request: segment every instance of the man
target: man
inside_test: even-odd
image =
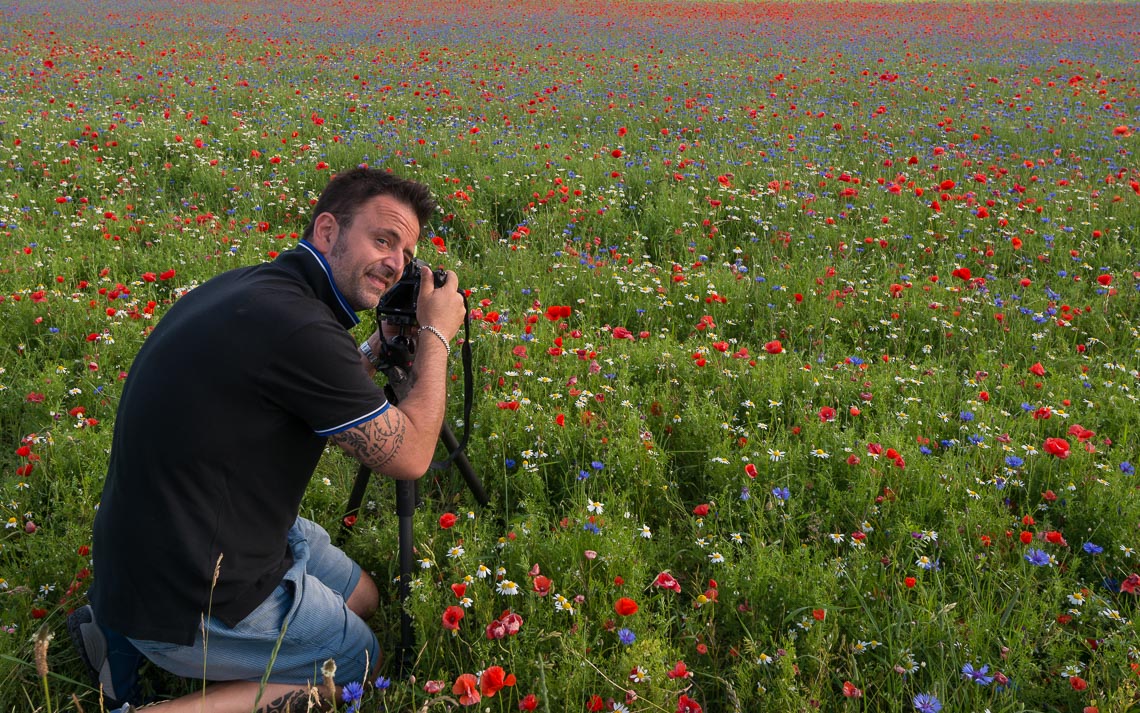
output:
[[[227,271],[186,294],[171,307],[142,347],[130,370],[118,408],[107,478],[94,526],[94,581],[89,595],[91,603],[68,621],[82,656],[111,699],[128,696],[136,661],[132,646],[160,667],[179,675],[217,682],[202,692],[159,705],[170,711],[304,710],[325,659],[336,660],[336,682],[364,681],[381,658],[377,641],[366,622],[378,605],[377,586],[315,524],[298,517],[301,498],[328,440],[374,471],[399,479],[417,479],[428,469],[445,415],[447,357],[465,313],[454,272],[439,289],[424,267],[416,313],[419,330],[410,384],[396,407],[372,379],[383,336],[377,330],[359,349],[347,330],[359,322],[356,312],[373,309],[413,258],[420,232],[437,207],[424,186],[373,169],[356,169],[334,177],[320,197],[300,243],[270,263]],[[268,669],[270,685],[259,695],[260,681]]]

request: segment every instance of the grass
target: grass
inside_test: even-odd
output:
[[[935,695],[946,709],[1008,711],[1129,710],[1137,697],[1136,574],[1138,310],[1135,9],[1127,4],[869,4],[611,4],[557,11],[423,1],[393,9],[345,3],[334,13],[301,5],[175,6],[159,13],[129,5],[96,13],[74,5],[5,11],[6,80],[0,111],[0,296],[0,419],[4,533],[0,546],[0,701],[13,708],[99,710],[67,645],[51,647],[47,693],[36,671],[31,634],[44,622],[59,636],[91,580],[90,537],[122,382],[148,329],[178,297],[224,269],[266,260],[293,244],[331,171],[366,162],[428,183],[444,207],[420,256],[455,270],[471,295],[476,398],[468,454],[493,501],[480,508],[454,474],[426,476],[414,531],[421,568],[404,607],[416,625],[415,676],[364,692],[362,710],[447,709],[458,677],[500,666],[515,682],[478,702],[493,710],[674,710],[691,699],[707,710],[914,710],[916,695]],[[385,653],[400,640],[393,484],[378,479],[347,550],[383,586],[375,624]],[[357,468],[330,451],[314,478],[301,513],[335,530]],[[488,639],[486,628],[510,611],[523,619],[517,634]],[[167,696],[199,689],[149,670],[148,681]],[[447,606],[465,607],[457,632],[442,626]],[[1049,453],[1050,438],[1067,441],[1067,458]],[[633,615],[614,610],[622,596],[639,604]],[[654,585],[665,572],[681,591]]]

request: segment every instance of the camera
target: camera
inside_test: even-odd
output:
[[[401,277],[392,287],[383,294],[376,309],[377,319],[399,326],[410,326],[416,324],[416,314],[423,267],[430,267],[427,263],[419,259],[413,259],[405,268]],[[445,270],[439,269],[432,272],[434,288],[440,288],[446,283],[447,275]]]

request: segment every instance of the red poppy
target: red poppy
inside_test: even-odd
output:
[[[465,595],[467,584],[462,582],[458,583],[455,583],[449,586],[457,598],[461,598]]]
[[[671,679],[688,678],[692,677],[692,673],[688,671],[686,664],[682,661],[678,661],[673,668],[667,673],[667,677]]]
[[[781,354],[784,350],[782,343],[778,340],[772,340],[764,345],[765,351],[770,354]]]
[[[1047,438],[1043,446],[1043,450],[1047,453],[1055,456],[1060,459],[1065,459],[1069,457],[1070,453],[1070,448],[1069,444],[1066,440],[1059,438]]]
[[[456,515],[452,513],[443,513],[439,519],[439,524],[441,528],[448,529],[455,525],[458,519]]]
[[[520,711],[532,711],[536,710],[539,702],[539,700],[533,693],[529,693],[521,699],[518,706]]]
[[[1087,689],[1088,685],[1085,680],[1078,676],[1070,676],[1069,681],[1070,685],[1074,691],[1083,691]]]
[[[465,612],[463,607],[452,605],[447,607],[442,617],[442,623],[445,628],[454,631],[458,631],[460,622],[465,617]]]
[[[550,593],[552,582],[549,578],[543,575],[537,575],[532,581],[532,585],[533,591],[541,597],[547,596]]]
[[[1121,583],[1120,590],[1123,593],[1127,593],[1136,594],[1137,587],[1140,586],[1140,574],[1132,573]]]
[[[827,406],[823,406],[819,411],[818,415],[821,422],[833,422],[836,417],[836,411],[833,407]]]
[[[693,514],[699,517],[703,517],[707,515],[710,509],[709,505],[707,503],[703,503],[693,508]]]
[[[656,578],[653,584],[659,588],[666,589],[670,589],[678,593],[681,591],[681,587],[678,581],[670,574],[666,572],[661,572]]]
[[[753,479],[757,477],[758,473],[756,466],[752,463],[750,463],[745,466],[745,471],[748,476]]]
[[[479,679],[480,690],[483,696],[487,697],[491,697],[505,686],[513,685],[514,681],[514,675],[508,676],[502,667],[498,666],[491,666],[482,673]]]
[[[617,614],[624,617],[633,615],[637,612],[639,607],[635,601],[627,597],[623,597],[618,599],[614,606],[614,609]]]
[[[917,582],[916,578],[912,577],[905,577],[904,583],[907,588],[913,588],[916,586]]]
[[[862,691],[849,681],[845,681],[843,684],[843,696],[850,698],[858,698],[863,696]]]
[[[699,703],[690,698],[685,694],[682,693],[678,701],[676,712],[679,713],[701,713],[703,710]]]
[[[1045,374],[1045,370],[1043,366],[1040,362],[1036,362],[1029,368],[1029,372],[1034,375],[1042,378]]]
[[[474,675],[466,673],[459,675],[452,688],[453,693],[459,697],[459,703],[466,706],[478,704],[481,699],[481,695],[477,687],[478,683]]]

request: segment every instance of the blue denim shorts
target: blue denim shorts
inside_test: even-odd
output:
[[[179,676],[214,681],[260,681],[270,669],[269,682],[301,684],[321,682],[321,666],[329,658],[336,660],[336,682],[363,681],[378,661],[379,645],[368,625],[345,605],[361,576],[361,568],[333,544],[323,527],[299,517],[288,534],[294,562],[278,587],[254,611],[232,628],[213,617],[205,619],[205,642],[201,626],[194,645],[186,646],[131,638],[131,642],[154,664]]]

